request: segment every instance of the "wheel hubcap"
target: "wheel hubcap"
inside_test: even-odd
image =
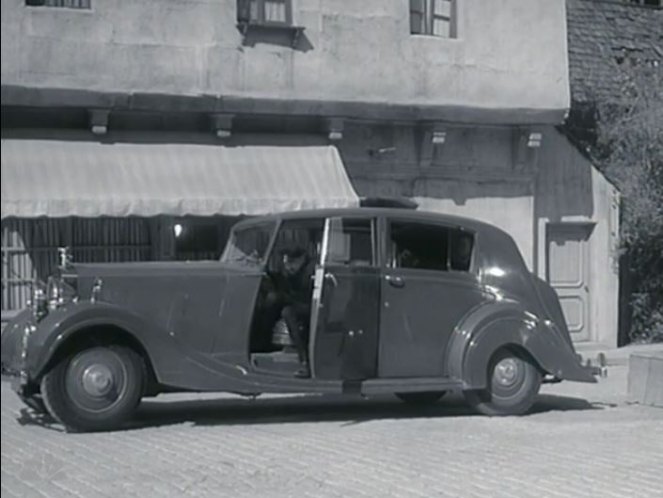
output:
[[[65,388],[71,402],[81,409],[87,412],[101,412],[112,409],[124,396],[128,388],[128,372],[120,357],[113,351],[107,348],[99,347],[83,351],[76,356],[68,366],[65,381]]]
[[[100,364],[94,364],[85,369],[82,376],[82,382],[85,392],[90,395],[99,397],[108,394],[114,385],[114,378],[112,372],[107,366]]]
[[[494,379],[497,384],[503,387],[510,387],[518,382],[520,375],[520,369],[518,363],[512,358],[505,358],[496,365],[494,371]]]

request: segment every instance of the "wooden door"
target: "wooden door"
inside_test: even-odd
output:
[[[557,292],[573,342],[591,341],[589,307],[590,292],[589,283],[589,257],[588,242],[591,229],[591,225],[581,224],[556,224],[547,226],[547,280]]]

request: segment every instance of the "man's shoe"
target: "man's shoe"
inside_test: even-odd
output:
[[[310,376],[310,369],[308,364],[304,363],[301,367],[300,369],[295,372],[294,376],[298,378],[309,378]]]

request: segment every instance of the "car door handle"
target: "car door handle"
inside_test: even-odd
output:
[[[337,287],[338,286],[338,282],[335,276],[331,273],[328,272],[324,274],[324,278],[332,283],[334,287]]]
[[[405,281],[400,277],[398,276],[388,275],[384,278],[390,285],[397,288],[401,288],[405,286]]]

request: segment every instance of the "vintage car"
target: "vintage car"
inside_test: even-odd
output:
[[[549,285],[529,272],[512,237],[494,226],[469,219],[404,209],[360,208],[301,211],[247,219],[237,224],[219,261],[86,264],[64,263],[44,288],[36,288],[31,305],[7,325],[2,337],[2,372],[13,377],[14,388],[27,405],[45,410],[71,430],[104,430],[118,427],[130,417],[143,397],[177,391],[217,391],[253,396],[263,393],[343,393],[367,396],[392,392],[406,402],[435,402],[448,390],[462,390],[468,402],[481,413],[492,415],[524,414],[532,407],[542,382],[572,381],[595,382],[600,369],[582,364],[573,346],[556,294]],[[300,364],[279,319],[267,305],[267,296],[276,289],[284,250],[295,245],[305,250],[312,264],[308,336],[309,378],[294,377]]]

